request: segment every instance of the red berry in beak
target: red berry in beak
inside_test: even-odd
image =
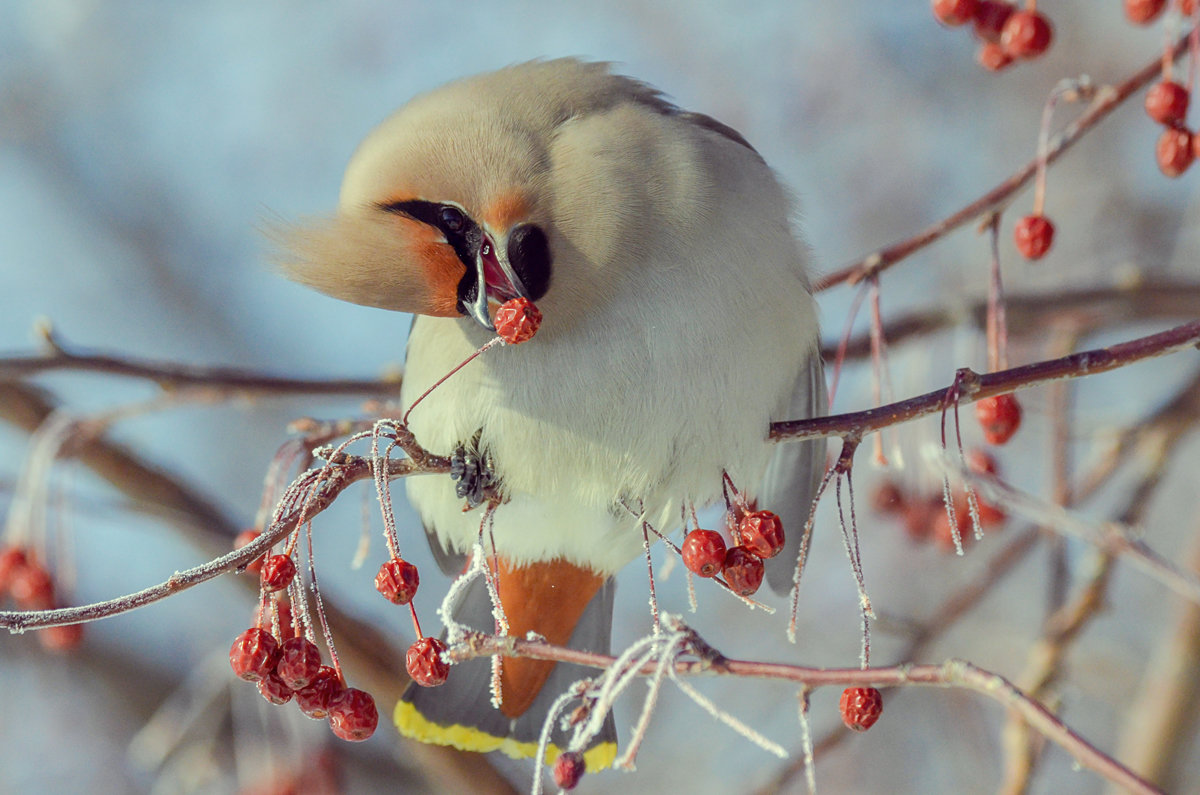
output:
[[[503,338],[506,343],[516,345],[531,339],[536,333],[542,320],[541,311],[527,298],[519,297],[505,302],[496,312],[494,319],[497,334]]]

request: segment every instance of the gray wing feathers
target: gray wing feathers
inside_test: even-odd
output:
[[[768,466],[758,498],[758,506],[779,515],[784,526],[786,543],[783,551],[766,563],[766,577],[775,593],[790,591],[803,528],[825,468],[827,444],[823,438],[811,441],[780,443]],[[813,353],[797,381],[787,419],[808,418],[825,414],[827,410],[827,396],[822,362],[818,353]]]

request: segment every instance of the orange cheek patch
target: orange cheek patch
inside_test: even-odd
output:
[[[553,645],[561,646],[568,642],[588,603],[603,584],[605,578],[591,570],[559,559],[515,567],[500,557],[498,575],[498,591],[509,625],[509,636],[522,638],[531,630],[545,637]],[[531,706],[554,667],[554,662],[527,658],[505,658],[501,670],[502,713],[511,718],[519,717]]]
[[[527,219],[530,209],[528,203],[521,193],[514,192],[502,195],[488,205],[483,212],[483,221],[493,230],[500,231],[509,229],[515,224]]]
[[[413,258],[425,280],[426,294],[425,306],[419,310],[421,314],[446,317],[457,317],[457,286],[464,273],[464,267],[451,246],[441,241],[441,233],[426,224],[402,216],[397,218],[402,238],[410,242],[407,254]]]

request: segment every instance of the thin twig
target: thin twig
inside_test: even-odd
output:
[[[905,665],[887,668],[853,669],[831,669],[721,658],[719,665],[707,660],[678,660],[671,669],[671,676],[724,675],[755,679],[788,681],[804,687],[836,686],[882,687],[918,685],[960,688],[975,691],[1018,713],[1046,738],[1060,746],[1074,758],[1078,764],[1135,793],[1162,793],[1158,789],[1097,748],[1002,676],[961,660],[951,660],[939,665]],[[519,656],[609,670],[618,661],[614,656],[549,645],[543,641],[504,637],[476,637],[449,649],[446,656],[455,662],[488,655]],[[659,668],[657,662],[647,661],[636,670],[639,676],[654,676]]]
[[[985,398],[1066,378],[1076,378],[1116,369],[1139,361],[1172,353],[1196,346],[1200,341],[1200,321],[1193,321],[1165,331],[1114,345],[983,375],[965,368],[959,370],[957,377],[959,402],[972,402]],[[771,423],[768,439],[775,442],[798,441],[835,436],[854,435],[860,437],[884,427],[942,411],[947,390],[943,388],[915,397],[869,410],[807,419]]]
[[[821,291],[845,282],[854,285],[869,276],[879,273],[938,240],[953,230],[1005,205],[1013,196],[1033,179],[1040,159],[1036,157],[997,186],[969,204],[911,237],[878,250],[847,266],[816,281],[813,290]],[[1157,58],[1116,86],[1099,88],[1091,105],[1050,143],[1045,158],[1047,165],[1054,162],[1133,94],[1159,77],[1162,61]],[[1186,34],[1168,50],[1171,60],[1177,59],[1186,51],[1188,42]]]

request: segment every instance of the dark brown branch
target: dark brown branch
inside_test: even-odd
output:
[[[265,395],[321,394],[328,395],[397,395],[400,388],[400,378],[376,380],[347,379],[341,380],[292,378],[233,368],[217,366],[209,367],[168,362],[143,360],[121,355],[85,350],[72,351],[52,342],[50,351],[44,354],[20,354],[0,358],[0,380],[14,380],[56,370],[73,370],[149,380],[164,388],[198,387],[219,388]]]
[[[1038,159],[1034,158],[999,185],[969,204],[910,238],[894,243],[816,281],[813,290],[821,291],[845,282],[854,285],[870,275],[879,273],[973,220],[1003,207],[1015,193],[1027,185],[1036,175]],[[1096,98],[1080,116],[1068,125],[1049,145],[1046,160],[1047,166],[1055,161],[1134,93],[1160,77],[1163,58],[1156,56],[1153,61],[1115,87],[1104,87],[1098,90]],[[1178,59],[1187,49],[1187,34],[1175,43],[1169,54],[1171,59]]]
[[[1200,344],[1200,321],[1194,321],[1165,331],[1115,345],[982,375],[965,368],[959,370],[957,403],[970,403],[985,398],[1066,378],[1076,378],[1116,369],[1139,361],[1176,352]],[[871,431],[942,411],[948,390],[940,389],[916,397],[868,410],[803,420],[794,420],[772,423],[768,438],[773,442],[797,441],[835,436],[861,438]]]
[[[103,438],[88,438],[72,449],[73,455],[116,489],[148,512],[171,519],[185,518],[191,523],[213,529],[231,539],[240,528],[211,501],[164,471],[149,464],[125,448]],[[0,381],[0,418],[30,434],[36,431],[57,407],[48,393],[31,385]]]

